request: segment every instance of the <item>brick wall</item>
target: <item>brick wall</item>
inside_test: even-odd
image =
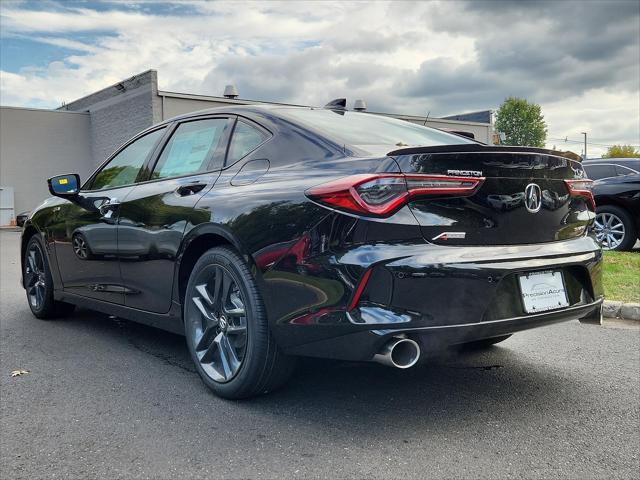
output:
[[[60,107],[64,110],[86,112],[90,113],[90,129],[92,162],[96,166],[100,164],[122,144],[136,134],[161,120],[161,112],[159,107],[157,91],[157,71],[150,70]]]

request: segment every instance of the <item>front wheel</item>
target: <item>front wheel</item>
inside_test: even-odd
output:
[[[275,343],[268,325],[265,308],[253,276],[243,259],[232,249],[225,247],[217,247],[209,250],[198,260],[190,276],[184,299],[184,315],[185,331],[189,350],[198,372],[205,384],[221,397],[232,399],[244,398],[271,391],[286,382],[293,370],[294,359],[283,355]]]
[[[77,233],[72,236],[72,246],[73,250],[77,257],[83,260],[87,260],[92,259],[93,255],[84,235],[81,233]]]
[[[34,235],[28,242],[23,263],[23,278],[29,306],[34,316],[41,319],[47,319],[71,314],[75,307],[74,305],[54,300],[54,287],[48,259],[45,253],[44,247],[38,235]]]

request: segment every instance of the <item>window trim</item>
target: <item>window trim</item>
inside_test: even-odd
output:
[[[171,124],[164,123],[152,127],[141,132],[127,141],[118,148],[105,161],[100,164],[83,184],[80,188],[80,193],[87,193],[102,192],[135,185],[139,183],[139,179],[145,172],[149,159],[155,155],[159,145],[164,144],[167,133],[171,128]],[[91,186],[97,175],[118,155],[129,146],[143,137],[165,128],[165,132],[160,137],[145,159],[133,183],[100,189],[86,188]]]
[[[139,133],[123,144],[101,164],[97,168],[83,184],[79,193],[88,193],[103,192],[115,189],[150,183],[218,172],[227,169],[245,159],[259,148],[274,138],[274,134],[267,128],[250,118],[233,113],[226,113],[222,113],[197,115],[181,118],[175,121],[162,123],[151,127]],[[157,179],[150,179],[151,175],[162,152],[178,126],[183,123],[200,120],[205,120],[215,118],[228,118],[230,126],[221,139],[220,144],[211,160],[215,160],[219,154],[222,159],[221,165],[214,169],[211,163],[205,171],[177,176]],[[144,136],[160,129],[165,129],[165,133],[160,137],[155,147],[145,161],[134,183],[109,188],[92,190],[84,188],[91,183],[99,172],[116,156],[131,144]],[[227,164],[227,160],[232,136],[235,130],[236,125],[239,119],[263,132],[267,135],[266,139],[252,150],[232,164]]]
[[[229,136],[223,164],[223,170],[235,165],[245,159],[268,142],[274,137],[273,133],[261,125],[251,119],[240,115],[237,115]],[[243,156],[232,163],[228,163],[230,148],[236,128],[239,122],[242,122],[265,134],[265,139],[254,148]]]
[[[169,132],[163,139],[162,145],[155,149],[154,153],[151,157],[147,159],[145,178],[136,182],[136,184],[143,184],[199,175],[216,172],[223,169],[230,138],[235,124],[235,116],[231,114],[224,114],[205,115],[185,118],[173,123]],[[209,161],[205,170],[198,172],[193,172],[185,174],[160,178],[151,178],[151,177],[163,152],[180,125],[197,121],[211,120],[213,119],[227,119],[227,124],[223,133]],[[220,166],[214,168],[216,158],[221,158]]]

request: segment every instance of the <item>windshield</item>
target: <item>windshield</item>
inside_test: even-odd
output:
[[[352,145],[383,145],[406,146],[430,146],[477,143],[462,137],[405,121],[379,115],[347,111],[338,113],[330,110],[322,109],[312,109],[292,108],[290,109],[279,109],[281,113],[345,143]]]

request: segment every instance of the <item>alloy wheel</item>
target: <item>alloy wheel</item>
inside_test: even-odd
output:
[[[30,246],[27,254],[25,270],[25,285],[30,304],[36,310],[40,310],[44,304],[46,292],[46,277],[43,254],[41,248],[35,243]]]
[[[203,371],[214,381],[224,383],[235,377],[242,365],[247,349],[247,325],[246,302],[236,280],[230,271],[223,266],[214,264],[207,267],[200,272],[187,297],[186,313],[187,329],[198,361]]]
[[[74,252],[79,258],[84,259],[88,259],[88,249],[87,244],[84,238],[80,235],[73,236],[72,247]]]
[[[607,212],[596,214],[594,229],[597,239],[601,242],[603,250],[611,250],[617,248],[623,241],[625,237],[625,229],[623,221],[615,214]]]

